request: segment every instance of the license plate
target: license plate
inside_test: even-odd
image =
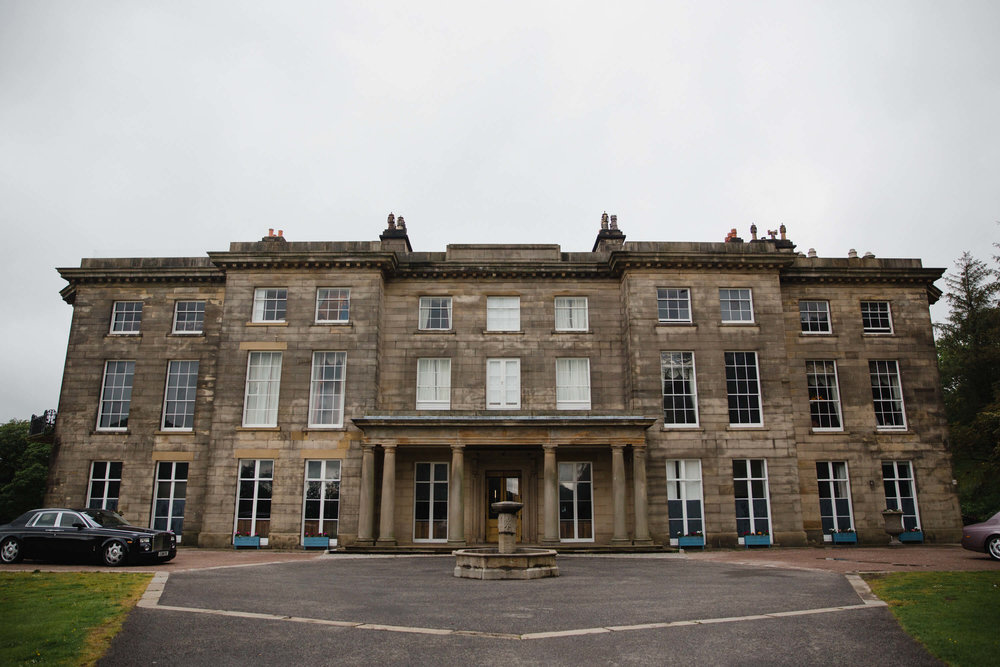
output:
[[[167,551],[161,551],[156,555],[159,557],[164,557],[168,555],[170,553]]]

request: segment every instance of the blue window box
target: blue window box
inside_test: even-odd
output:
[[[233,541],[234,548],[249,547],[260,549],[260,536],[234,536]]]
[[[678,547],[684,548],[685,547],[695,547],[704,548],[705,544],[705,540],[704,536],[678,536]]]
[[[330,546],[330,538],[323,536],[319,536],[315,537],[303,537],[303,548],[321,548],[328,549]]]
[[[848,532],[846,533],[832,533],[832,540],[834,544],[858,544],[857,533],[855,532]]]
[[[904,531],[899,537],[900,542],[919,543],[923,543],[924,539],[924,535],[922,531]]]
[[[751,546],[771,546],[770,535],[746,535],[743,537],[744,541],[744,545],[748,548]]]

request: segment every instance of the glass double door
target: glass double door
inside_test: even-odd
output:
[[[486,477],[486,532],[485,539],[488,544],[495,544],[498,540],[498,515],[491,507],[492,503],[504,501],[524,502],[522,493],[521,476],[519,472],[487,472]],[[522,515],[518,512],[515,541],[522,542]]]

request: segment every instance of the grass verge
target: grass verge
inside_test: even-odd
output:
[[[127,613],[134,607],[151,579],[151,574],[83,572],[46,573],[34,572],[0,572],[0,659],[0,665],[56,664],[77,665],[93,665],[103,655],[114,636],[120,629]]]
[[[922,643],[934,656],[950,665],[963,666],[996,664],[1000,651],[1000,637],[997,630],[1000,625],[1000,572],[995,571],[979,572],[944,572],[892,573],[865,577],[874,593],[889,604],[890,609],[905,631]]]

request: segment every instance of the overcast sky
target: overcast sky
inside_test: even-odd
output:
[[[556,243],[571,251],[591,250],[603,210],[616,214],[628,240],[720,241],[733,226],[746,238],[754,221],[762,232],[784,223],[802,252],[814,247],[821,256],[845,256],[850,248],[883,256],[920,257],[926,266],[949,267],[965,249],[987,259],[1000,235],[1000,2],[741,2],[723,3],[469,2],[75,2],[0,0],[0,270],[2,274],[0,421],[56,408],[71,314],[55,266],[78,266],[82,256],[198,256],[281,229],[289,240],[376,240],[390,211],[405,215],[414,250],[440,251],[449,243]]]

